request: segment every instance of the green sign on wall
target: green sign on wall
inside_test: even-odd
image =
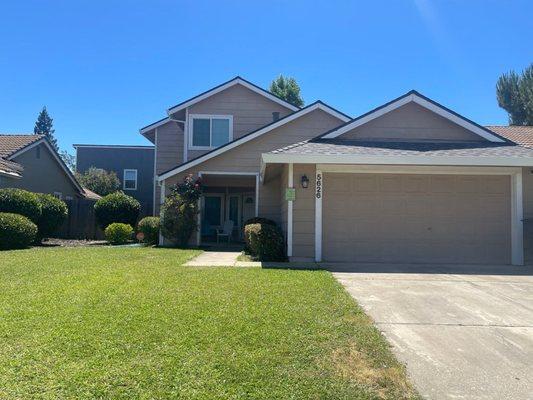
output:
[[[288,201],[294,201],[296,197],[296,192],[294,188],[286,188],[285,193],[285,200]]]

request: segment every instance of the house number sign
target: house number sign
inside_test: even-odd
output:
[[[316,175],[316,198],[319,199],[322,197],[322,173],[320,172],[319,171]]]

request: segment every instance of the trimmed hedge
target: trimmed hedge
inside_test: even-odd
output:
[[[25,248],[34,242],[38,230],[36,225],[31,220],[24,216],[12,213],[0,213],[0,250],[4,250]]]
[[[116,245],[125,244],[131,239],[133,234],[133,230],[132,226],[127,224],[121,223],[112,223],[106,227],[104,233],[106,240],[112,244]]]
[[[33,222],[37,223],[42,213],[42,207],[38,197],[35,193],[20,189],[8,188],[6,189],[0,189],[0,212],[7,213],[13,213],[25,216]]]
[[[140,203],[134,198],[119,191],[103,197],[96,202],[94,206],[96,219],[99,225],[104,229],[109,225],[113,223],[123,223],[131,226],[135,226],[140,212]]]
[[[144,243],[151,244],[158,244],[160,225],[160,217],[144,217],[138,224],[137,229],[138,233],[137,236],[138,240]]]
[[[42,210],[41,215],[37,222],[38,230],[38,239],[41,239],[49,237],[61,226],[68,216],[68,208],[66,203],[52,195],[39,193],[37,194]]]
[[[245,226],[245,238],[247,249],[251,255],[261,261],[285,261],[286,258],[284,252],[284,238],[282,232],[277,226],[267,223],[254,223]]]

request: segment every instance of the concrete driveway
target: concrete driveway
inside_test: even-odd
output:
[[[533,267],[518,267],[432,266],[370,265],[330,266],[335,276],[373,319],[392,345],[397,357],[406,364],[410,377],[422,395],[430,399],[533,399]]]

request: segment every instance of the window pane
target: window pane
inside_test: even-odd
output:
[[[193,146],[203,146],[210,147],[210,119],[193,119]]]
[[[136,175],[135,171],[125,171],[125,180],[134,180],[136,179]]]
[[[229,119],[212,119],[212,147],[216,147],[220,146],[229,142]]]
[[[127,189],[135,189],[136,184],[135,180],[125,180],[125,185],[123,186]]]

